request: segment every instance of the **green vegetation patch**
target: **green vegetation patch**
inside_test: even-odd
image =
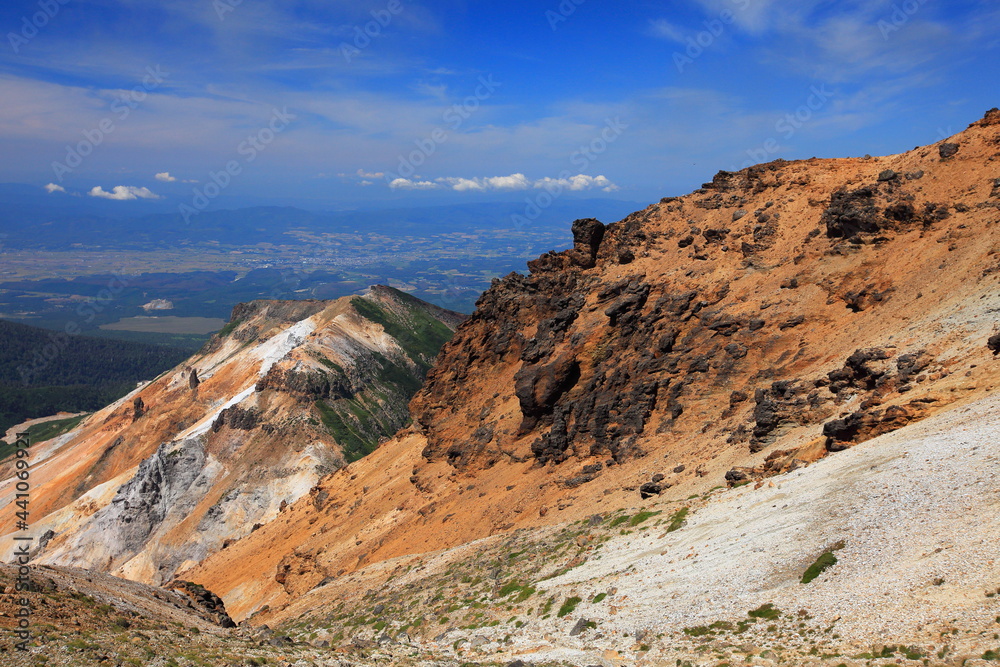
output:
[[[650,511],[644,510],[631,517],[628,524],[633,527],[637,526],[652,517],[661,514],[661,511]]]
[[[376,303],[364,298],[355,298],[351,302],[356,311],[364,317],[381,325],[388,334],[396,339],[410,357],[426,371],[442,346],[452,337],[453,333],[447,326],[424,309],[414,298],[397,291],[397,295],[405,303],[408,313],[405,319],[394,313],[379,307]]]
[[[557,613],[557,617],[563,617],[573,612],[577,606],[583,599],[577,596],[573,596],[566,599],[561,606]]]
[[[808,584],[819,576],[822,572],[836,564],[839,561],[831,551],[827,551],[817,558],[817,560],[807,568],[801,578],[801,584]]]
[[[772,603],[766,603],[755,609],[748,612],[748,616],[752,618],[772,620],[776,619],[781,616],[781,611],[774,607]]]
[[[377,446],[377,442],[367,438],[345,420],[336,409],[322,401],[316,401],[315,405],[320,414],[321,421],[337,442],[343,449],[345,457],[349,462],[353,462],[374,451]]]
[[[84,414],[73,417],[55,420],[33,425],[28,430],[30,442],[35,443],[50,439],[66,433],[81,423],[90,414]]]
[[[666,532],[674,532],[682,527],[690,509],[686,506],[679,509],[672,515],[668,526]]]
[[[845,541],[839,541],[818,557],[816,561],[806,569],[801,579],[801,584],[808,584],[822,573],[822,572],[839,562],[833,552],[842,549],[845,545]]]
[[[529,585],[522,585],[515,581],[511,581],[499,590],[499,597],[503,598],[511,595],[516,592],[517,596],[513,598],[512,603],[518,603],[523,602],[536,592],[535,588]]]
[[[215,335],[220,338],[224,338],[230,334],[241,324],[243,320],[239,319],[234,319],[224,325]]]

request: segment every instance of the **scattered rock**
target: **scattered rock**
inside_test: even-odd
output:
[[[783,330],[796,327],[804,323],[805,319],[804,315],[799,315],[788,320],[784,322],[779,325],[779,329]]]
[[[146,411],[146,407],[143,400],[140,396],[136,396],[133,400],[133,414],[132,419],[134,423],[136,421],[144,415]]]
[[[988,340],[987,345],[989,349],[993,352],[994,356],[1000,355],[1000,334],[992,335]]]
[[[569,633],[570,636],[577,636],[581,634],[589,628],[589,622],[583,618],[579,618]]]
[[[959,150],[959,144],[955,143],[942,143],[939,147],[939,154],[942,159],[946,159],[954,156]]]
[[[648,482],[641,485],[639,488],[640,495],[642,499],[647,499],[655,495],[659,495],[663,491],[663,487],[660,483]]]
[[[881,172],[878,176],[878,182],[884,182],[891,181],[897,178],[898,175],[897,172],[891,169],[888,169]]]

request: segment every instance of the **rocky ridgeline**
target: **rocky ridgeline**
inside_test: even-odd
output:
[[[921,273],[942,262],[939,249],[966,251],[960,261],[981,265],[977,272],[987,276],[995,264],[988,244],[976,249],[969,230],[989,223],[1000,201],[995,183],[973,183],[963,191],[942,174],[964,157],[962,138],[893,161],[900,169],[858,166],[863,175],[837,179],[835,163],[777,161],[736,172],[721,172],[689,197],[669,198],[609,226],[588,218],[573,223],[574,248],[529,261],[530,275],[512,274],[498,281],[479,299],[476,312],[447,346],[412,405],[414,419],[428,441],[423,455],[430,461],[445,460],[462,470],[530,459],[543,466],[583,458],[590,470],[634,460],[679,438],[701,437],[717,423],[726,445],[761,452],[792,426],[811,427],[825,445],[794,456],[798,448],[776,453],[762,465],[733,472],[730,481],[779,472],[907,424],[952,401],[930,387],[949,372],[932,344],[904,350],[864,333],[863,321],[873,333],[882,314],[922,310]],[[844,353],[835,371],[817,350],[826,337],[857,351]],[[502,388],[490,398],[470,402],[470,390],[486,375]],[[979,130],[969,144],[996,134],[998,112],[992,111],[972,128]],[[893,270],[873,270],[889,253],[912,253],[912,263]]]

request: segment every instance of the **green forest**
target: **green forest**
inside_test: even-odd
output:
[[[63,333],[0,320],[0,433],[27,419],[51,415],[61,411],[76,412],[97,410],[131,391],[139,381],[150,380],[190,356],[189,350],[119,340],[67,335]]]

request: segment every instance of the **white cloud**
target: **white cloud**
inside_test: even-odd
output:
[[[109,199],[121,201],[139,199],[160,199],[160,197],[144,187],[128,186],[123,186],[119,185],[114,187],[111,192],[107,192],[100,186],[96,186],[91,189],[88,194],[93,197]]]
[[[555,189],[567,189],[571,191],[584,191],[599,188],[606,192],[616,191],[620,188],[604,176],[600,175],[593,177],[583,174],[577,174],[577,175],[564,178],[554,179],[548,177],[535,181],[534,188]]]
[[[532,181],[520,172],[506,176],[464,178],[460,177],[443,177],[435,179],[438,183],[458,192],[482,192],[526,190],[532,188],[544,188],[550,190],[558,190],[581,191],[595,189],[601,189],[607,192],[618,190],[618,186],[602,175],[592,176],[582,174],[561,178],[552,178],[548,177]],[[390,184],[394,189],[398,187],[413,187],[408,180],[406,185],[402,184],[396,185]],[[424,181],[424,188],[434,184]],[[397,179],[398,182],[406,179]]]
[[[679,28],[664,19],[650,20],[650,32],[653,36],[677,42],[683,44],[685,43],[685,33]]]
[[[362,169],[357,169],[357,176],[363,179],[380,179],[384,177],[384,172],[367,172]]]
[[[524,174],[517,173],[507,176],[503,176],[480,178],[467,178],[453,177],[437,178],[437,182],[442,183],[456,191],[481,191],[525,190],[531,187],[531,183]]]
[[[389,187],[392,189],[417,190],[434,189],[440,187],[436,184],[429,181],[415,181],[403,178],[397,178],[389,183]]]
[[[48,193],[52,193],[57,192],[66,193],[65,188],[57,184],[50,183],[43,187]]]
[[[156,180],[163,182],[175,182],[177,179],[169,174],[169,172],[162,172],[160,173],[156,173],[155,176]]]

